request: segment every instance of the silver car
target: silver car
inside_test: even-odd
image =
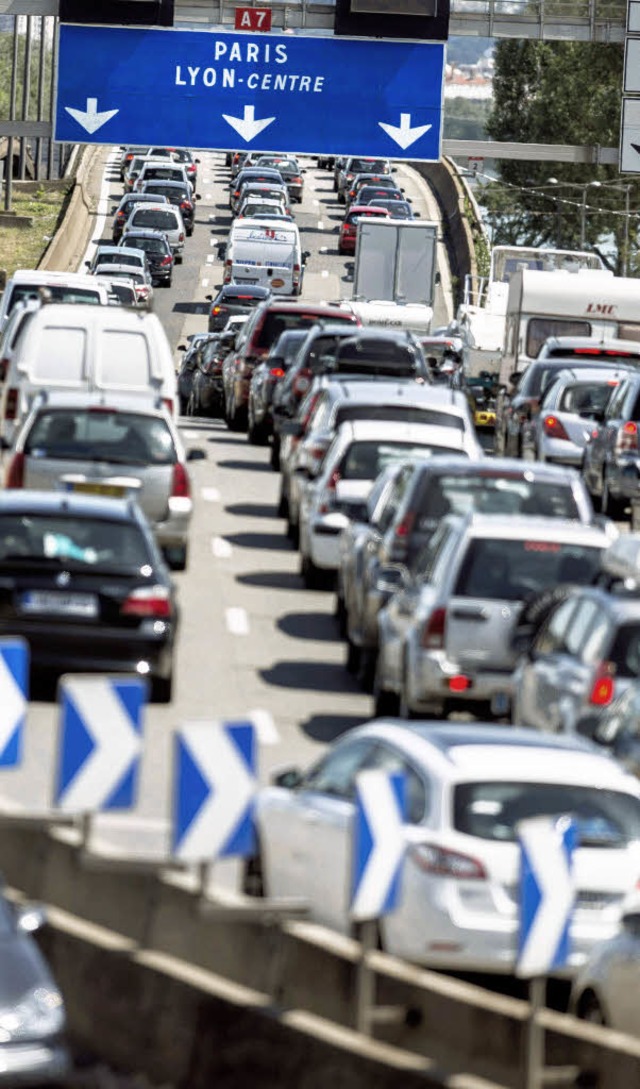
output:
[[[523,428],[523,457],[529,456],[536,460],[554,462],[581,468],[585,448],[591,437],[594,422],[603,420],[606,407],[614,391],[629,373],[629,369],[611,366],[585,368],[574,367],[560,372],[543,396],[539,411],[533,418],[528,429]]]
[[[142,228],[162,231],[167,237],[176,261],[182,262],[185,243],[186,230],[179,208],[165,202],[163,203],[150,203],[134,206],[123,228],[123,235],[134,228]]]
[[[38,397],[18,436],[7,468],[5,487],[44,490],[58,489],[121,498],[128,495],[136,499],[151,525],[170,566],[182,571],[187,564],[188,534],[192,511],[191,487],[186,462],[203,456],[202,450],[192,450],[186,455],[177,430],[165,409],[147,396],[114,396],[104,392],[81,394],[50,393]]]
[[[640,897],[637,891],[627,897],[623,907],[620,931],[610,939],[597,944],[573,981],[570,1003],[570,1011],[580,1018],[593,1023],[602,1025],[637,1038],[640,1034],[640,1003],[638,999],[640,992]]]
[[[561,582],[589,583],[599,569],[601,555],[611,542],[604,529],[557,519],[470,513],[465,517],[447,516],[413,570],[379,614],[379,649],[374,687],[376,714],[399,712],[404,718],[416,714],[445,714],[453,710],[471,710],[500,715],[508,711],[516,656],[511,637],[525,600]]]

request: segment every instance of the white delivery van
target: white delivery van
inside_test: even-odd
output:
[[[545,271],[523,269],[514,273],[510,280],[505,319],[505,337],[500,369],[500,383],[505,385],[513,371],[522,372],[538,354],[545,340],[552,336],[569,336],[613,339],[640,340],[640,283],[637,279],[617,277],[605,270]]]
[[[153,314],[116,307],[72,306],[52,304],[42,307],[30,317],[10,360],[0,400],[0,435],[3,445],[11,444],[36,395],[43,390],[104,390],[149,396],[150,391],[160,397],[174,418],[176,414],[176,378],[171,348],[159,319]]]
[[[307,255],[302,255],[299,231],[295,223],[276,219],[260,218],[233,223],[229,234],[224,261],[224,283],[255,284],[269,288],[275,295],[297,295],[301,293],[305,259]]]
[[[29,299],[37,299],[41,289],[46,288],[50,301],[55,302],[108,305],[108,292],[104,285],[100,285],[85,273],[70,273],[33,269],[18,269],[7,282],[0,304],[0,333],[4,328],[9,316],[16,303]]]

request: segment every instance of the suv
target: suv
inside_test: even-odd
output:
[[[211,304],[209,311],[208,326],[208,332],[219,332],[224,329],[232,315],[239,314],[247,314],[262,303],[271,298],[270,288],[259,285],[226,284],[221,287],[216,295],[207,295],[206,298]]]
[[[640,446],[639,439],[640,417],[640,373],[628,376],[613,393],[607,405],[601,423],[593,422],[590,428],[590,436],[584,451],[582,469],[585,483],[591,495],[600,502],[603,512],[615,518],[622,518],[627,505],[631,502],[635,524],[637,513],[635,509],[640,502]]]
[[[268,301],[257,308],[240,331],[235,349],[225,361],[224,368],[225,418],[230,430],[240,430],[246,427],[250,380],[254,366],[263,359],[278,336],[287,329],[307,328],[324,319],[351,324],[355,322],[354,315],[338,308],[322,304],[308,304]]]
[[[410,331],[367,328],[360,330],[351,337],[340,342],[333,359],[328,363],[327,373],[334,375],[347,374],[353,375],[382,376],[394,378],[408,378],[424,383],[431,383],[431,377],[418,339]]]
[[[561,519],[479,514],[472,510],[466,517],[447,516],[416,563],[412,576],[406,578],[379,615],[379,649],[374,687],[376,717],[399,712],[402,717],[446,714],[452,710],[473,710],[476,715],[503,715],[509,708],[516,655],[511,639],[525,600],[566,580],[587,586],[594,578],[610,539],[604,529]]]
[[[179,208],[184,222],[187,236],[192,236],[194,229],[195,207],[195,201],[201,197],[192,193],[189,186],[180,181],[172,180],[150,180],[144,182],[139,192],[144,194],[148,193],[165,197],[169,203]]]
[[[513,677],[513,721],[547,730],[594,735],[613,702],[640,679],[640,538],[633,533],[618,537],[603,559],[598,585],[575,589],[542,615],[541,623],[516,643],[521,656]],[[567,572],[572,582],[578,581],[575,572]]]
[[[127,193],[122,198],[115,211],[112,227],[112,238],[114,243],[118,244],[122,236],[127,221],[134,206],[144,203],[169,203],[166,197],[152,194],[134,193]]]

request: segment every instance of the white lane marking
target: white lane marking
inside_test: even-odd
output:
[[[321,246],[319,252],[322,253],[327,253],[329,248],[328,246]]]
[[[319,220],[317,224],[317,228],[320,230],[323,230],[324,228],[324,222],[321,220]]]
[[[313,203],[315,206],[319,206],[320,205],[320,201],[318,199],[314,199],[313,202]]]
[[[250,630],[249,625],[249,619],[246,610],[240,607],[230,607],[225,610],[225,616],[227,627],[230,633],[236,635],[248,635]]]
[[[256,709],[249,712],[249,719],[253,721],[257,734],[260,743],[268,745],[278,744],[281,739],[273,718],[270,712],[264,709]]]
[[[190,440],[197,439],[201,437],[201,433],[196,430],[190,430],[186,429],[182,431],[183,437]]]
[[[214,260],[214,256],[213,254],[209,254],[206,258],[206,264],[213,264]]]
[[[202,287],[206,287],[209,285],[209,281],[208,278],[203,278],[201,281],[201,285]]]
[[[202,487],[201,492],[201,496],[204,501],[211,502],[219,502],[221,498],[219,490],[214,487]]]
[[[213,199],[213,194],[211,193],[207,193],[204,195],[204,199],[208,201],[209,201]]]
[[[209,218],[209,221],[214,221],[216,218],[216,214],[210,214],[208,218]]]
[[[211,549],[214,556],[219,559],[230,559],[233,553],[233,549],[230,543],[223,537],[213,537],[211,541]]]
[[[327,270],[323,270],[321,271],[321,275],[323,278],[329,276],[329,271]]]
[[[217,246],[218,245],[218,241],[216,238],[212,238],[210,241],[210,246],[213,247]]]

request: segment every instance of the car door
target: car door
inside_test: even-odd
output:
[[[568,628],[579,599],[571,596],[555,608],[543,623],[534,639],[530,649],[519,662],[514,672],[513,683],[514,717],[517,724],[530,726],[542,730],[557,729],[557,715],[553,721],[549,702],[555,699],[553,680],[557,657],[561,653]]]
[[[602,424],[593,426],[588,447],[588,480],[585,474],[590,491],[597,496],[602,493],[607,464],[612,458],[624,410],[624,404],[628,390],[627,384],[623,383],[613,396],[607,408]]]
[[[550,677],[553,688],[553,710],[555,727],[564,732],[574,732],[579,718],[588,707],[597,665],[601,660],[604,645],[610,642],[611,624],[598,599],[585,596],[577,604],[564,638],[564,650],[557,655],[555,672]]]

